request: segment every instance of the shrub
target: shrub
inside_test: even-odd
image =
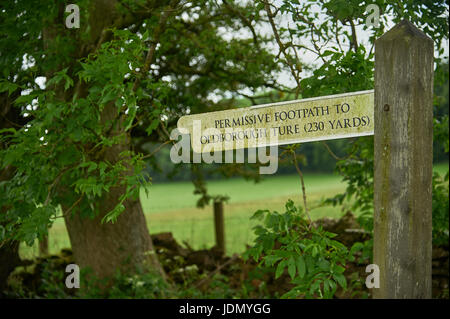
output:
[[[285,212],[281,214],[275,211],[263,210],[257,211],[252,218],[263,220],[263,224],[253,227],[256,235],[255,245],[244,253],[245,260],[251,257],[258,262],[260,268],[275,267],[275,278],[279,278],[286,270],[294,287],[284,294],[281,298],[293,298],[297,297],[314,298],[333,298],[339,284],[344,290],[348,287],[344,273],[347,260],[354,260],[347,248],[341,243],[332,239],[337,235],[326,231],[320,226],[314,227],[305,216],[301,207],[296,207],[290,199],[285,206]]]

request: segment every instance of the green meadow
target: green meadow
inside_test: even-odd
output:
[[[229,199],[224,206],[226,246],[227,254],[239,253],[244,250],[246,244],[251,244],[253,237],[252,227],[256,224],[250,218],[257,209],[268,209],[282,212],[287,199],[291,199],[298,205],[303,205],[300,180],[298,175],[274,176],[265,176],[261,182],[256,183],[237,178],[209,181],[207,185],[211,195],[228,195]],[[142,189],[141,200],[150,233],[172,232],[177,241],[181,243],[185,242],[195,249],[208,248],[214,245],[215,240],[214,235],[212,206],[201,208],[196,207],[198,196],[193,194],[194,188],[193,184],[189,182],[171,182],[151,185],[148,188],[148,197]],[[338,218],[344,214],[349,207],[341,207],[321,206],[322,200],[344,191],[346,186],[340,176],[329,174],[304,174],[308,207],[312,218],[316,219],[326,217]],[[57,219],[49,232],[49,247],[50,253],[57,253],[60,249],[70,247],[70,243],[63,220]],[[21,245],[21,254],[23,258],[30,258],[38,255],[37,243],[31,247]],[[434,165],[434,170],[442,174],[448,171],[448,163]]]

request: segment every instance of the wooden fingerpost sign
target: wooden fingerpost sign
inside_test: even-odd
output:
[[[431,298],[432,262],[432,154],[433,132],[433,58],[434,50],[433,41],[408,21],[403,21],[381,37],[375,43],[375,99],[374,174],[374,264],[378,264],[380,271],[380,289],[373,289],[374,298]]]
[[[372,288],[373,298],[431,298],[432,224],[431,205],[432,182],[433,96],[433,41],[408,21],[404,20],[375,42],[375,89],[371,90],[242,108],[183,116],[178,120],[178,128],[190,134],[192,149],[198,153],[314,141],[370,135],[374,135],[374,261],[380,270],[379,288]]]

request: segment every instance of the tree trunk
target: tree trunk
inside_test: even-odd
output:
[[[21,262],[19,254],[19,242],[15,240],[9,240],[4,242],[0,242],[0,298],[4,297],[4,291],[7,287],[8,278],[10,274]],[[11,166],[9,166],[0,172],[0,181],[7,181],[12,177],[14,170]],[[0,205],[0,214],[6,214],[7,208]]]
[[[39,241],[39,256],[42,257],[43,257],[49,254],[49,240],[48,235],[46,235],[40,240]]]
[[[11,273],[21,262],[19,255],[19,242],[13,240],[5,243],[0,247],[0,298],[4,298],[4,292],[8,285],[8,278]]]
[[[19,242],[15,240],[8,240],[0,243],[0,298],[4,298],[4,292],[7,286],[8,277],[15,268],[21,264],[21,261],[19,253]],[[8,128],[11,127],[11,123],[18,123],[23,126],[23,120],[20,119],[20,109],[12,107],[11,99],[13,98],[4,93],[0,97],[0,129]],[[14,176],[15,168],[11,166],[8,166],[0,171],[0,182],[8,181],[10,179]],[[6,214],[8,208],[0,203],[0,214]],[[9,147],[0,142],[0,150]]]
[[[156,255],[153,251],[153,244],[146,223],[145,217],[139,200],[128,200],[124,201],[125,210],[118,218],[115,223],[100,223],[103,216],[117,204],[119,196],[123,194],[123,190],[117,189],[110,192],[101,203],[101,213],[93,219],[80,216],[79,212],[73,215],[64,216],[76,263],[82,268],[88,267],[92,269],[94,275],[100,278],[112,276],[118,269],[122,272],[131,272],[137,270],[133,267],[143,267],[156,270],[163,274],[163,272]]]
[[[65,222],[69,235],[75,259],[81,268],[90,267],[94,275],[100,278],[111,277],[118,269],[122,272],[135,272],[137,267],[145,271],[157,271],[165,278],[164,272],[154,251],[152,242],[140,200],[129,198],[123,202],[125,209],[114,223],[108,222],[101,223],[102,218],[118,204],[120,196],[126,193],[126,186],[117,186],[109,190],[98,203],[100,212],[95,218],[80,216],[81,212],[65,214]],[[125,132],[120,118],[111,131],[109,136],[122,136],[121,142],[101,150],[101,156],[98,160],[115,164],[121,159],[120,154],[131,149],[130,137]],[[102,110],[100,121],[105,125],[114,122],[117,111],[113,101]],[[127,169],[122,175],[134,175],[134,168],[126,163]],[[71,208],[63,207],[64,212]]]
[[[14,240],[10,239],[0,243],[0,298],[4,298],[4,292],[8,285],[8,280],[9,276],[14,269],[21,264],[21,260],[19,254],[19,241]],[[11,166],[9,166],[4,169],[0,171],[0,182],[6,181],[12,178],[14,173],[14,168]],[[0,214],[6,214],[8,208],[4,206],[0,205]],[[0,123],[0,128],[5,126],[1,123]],[[0,148],[4,146],[0,144]]]

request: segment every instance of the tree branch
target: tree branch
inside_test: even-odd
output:
[[[305,209],[305,213],[307,216],[310,222],[310,227],[312,223],[312,222],[307,206],[307,202],[306,193],[303,175],[299,167],[297,160],[296,154],[294,149],[291,150],[291,151],[296,169],[301,181],[302,190],[304,207]]]
[[[286,51],[287,47],[282,42],[274,21],[273,18],[276,14],[272,13],[271,6],[269,2],[265,1],[263,2],[265,5],[265,9],[267,13],[269,21],[277,43],[279,47],[280,51],[284,56],[286,60],[286,64],[287,64],[291,72],[291,73],[295,80],[297,85],[297,91],[295,92],[299,92],[300,86],[300,79],[297,73],[296,74],[296,69],[291,63],[289,54]]]

